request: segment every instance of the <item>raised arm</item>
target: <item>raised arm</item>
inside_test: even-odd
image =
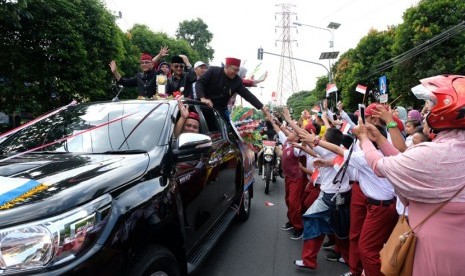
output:
[[[118,82],[119,80],[120,82],[121,76],[120,74],[119,74],[117,70],[117,66],[115,60],[112,60],[109,65],[111,70],[111,71]]]
[[[189,112],[186,106],[182,103],[180,99],[178,99],[178,107],[181,115],[176,124],[174,132],[174,136],[177,137],[181,134],[184,124],[188,117],[189,116]]]
[[[160,49],[159,53],[154,57],[153,57],[152,61],[155,63],[158,63],[162,58],[167,56],[169,53],[169,48],[166,46],[162,46]]]
[[[407,148],[404,138],[397,125],[393,118],[393,117],[390,106],[388,111],[383,107],[382,106],[378,106],[373,112],[374,116],[378,117],[386,123],[389,134],[390,135],[393,146],[401,152],[404,152]],[[390,124],[394,124],[394,126],[390,128]]]
[[[298,133],[303,129],[298,126],[292,119],[290,115],[289,111],[287,107],[286,106],[283,110],[283,116],[286,122],[293,128],[296,133]]]
[[[271,125],[272,123],[273,128],[276,133],[279,133],[281,130],[276,124],[271,116],[270,112],[269,114],[268,112],[266,115],[266,120],[270,121]]]

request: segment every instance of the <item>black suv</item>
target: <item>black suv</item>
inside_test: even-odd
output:
[[[175,100],[152,101],[129,101],[81,104],[71,104],[41,117],[0,137],[0,274],[45,275],[175,275],[189,274],[196,269],[234,218],[243,221],[248,219],[253,191],[253,153],[243,142],[233,125],[223,119],[217,111],[199,102],[187,100],[190,109],[200,114],[200,134],[185,133],[175,138],[173,132],[179,111]]]

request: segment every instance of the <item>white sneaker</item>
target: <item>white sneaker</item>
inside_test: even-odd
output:
[[[352,273],[351,272],[347,272],[341,275],[339,276],[352,276]]]
[[[316,269],[316,268],[308,266],[305,266],[303,262],[303,260],[295,260],[294,263],[298,268],[313,269],[311,270],[315,269]]]

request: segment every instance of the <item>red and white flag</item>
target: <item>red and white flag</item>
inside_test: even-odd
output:
[[[329,94],[333,92],[336,92],[338,89],[336,85],[337,84],[334,84],[328,83],[326,87],[326,97],[329,97]]]
[[[317,113],[321,111],[319,106],[318,105],[314,105],[314,106],[311,110],[312,112]]]
[[[333,167],[338,171],[340,170],[345,160],[344,161],[344,156],[338,155],[333,159]]]
[[[367,86],[365,86],[358,84],[355,90],[360,93],[365,94],[367,89]]]
[[[343,122],[340,130],[341,130],[343,134],[347,134],[350,129],[351,126],[350,125],[345,119]]]

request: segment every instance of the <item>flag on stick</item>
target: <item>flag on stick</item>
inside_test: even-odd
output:
[[[313,105],[315,106],[311,109],[312,112],[317,113],[321,111],[320,107],[316,104],[317,105]]]
[[[329,97],[330,93],[335,92],[338,90],[336,86],[336,84],[334,84],[328,83],[326,87],[326,97]]]
[[[358,84],[355,90],[360,93],[365,94],[367,89],[367,86],[365,86]]]

